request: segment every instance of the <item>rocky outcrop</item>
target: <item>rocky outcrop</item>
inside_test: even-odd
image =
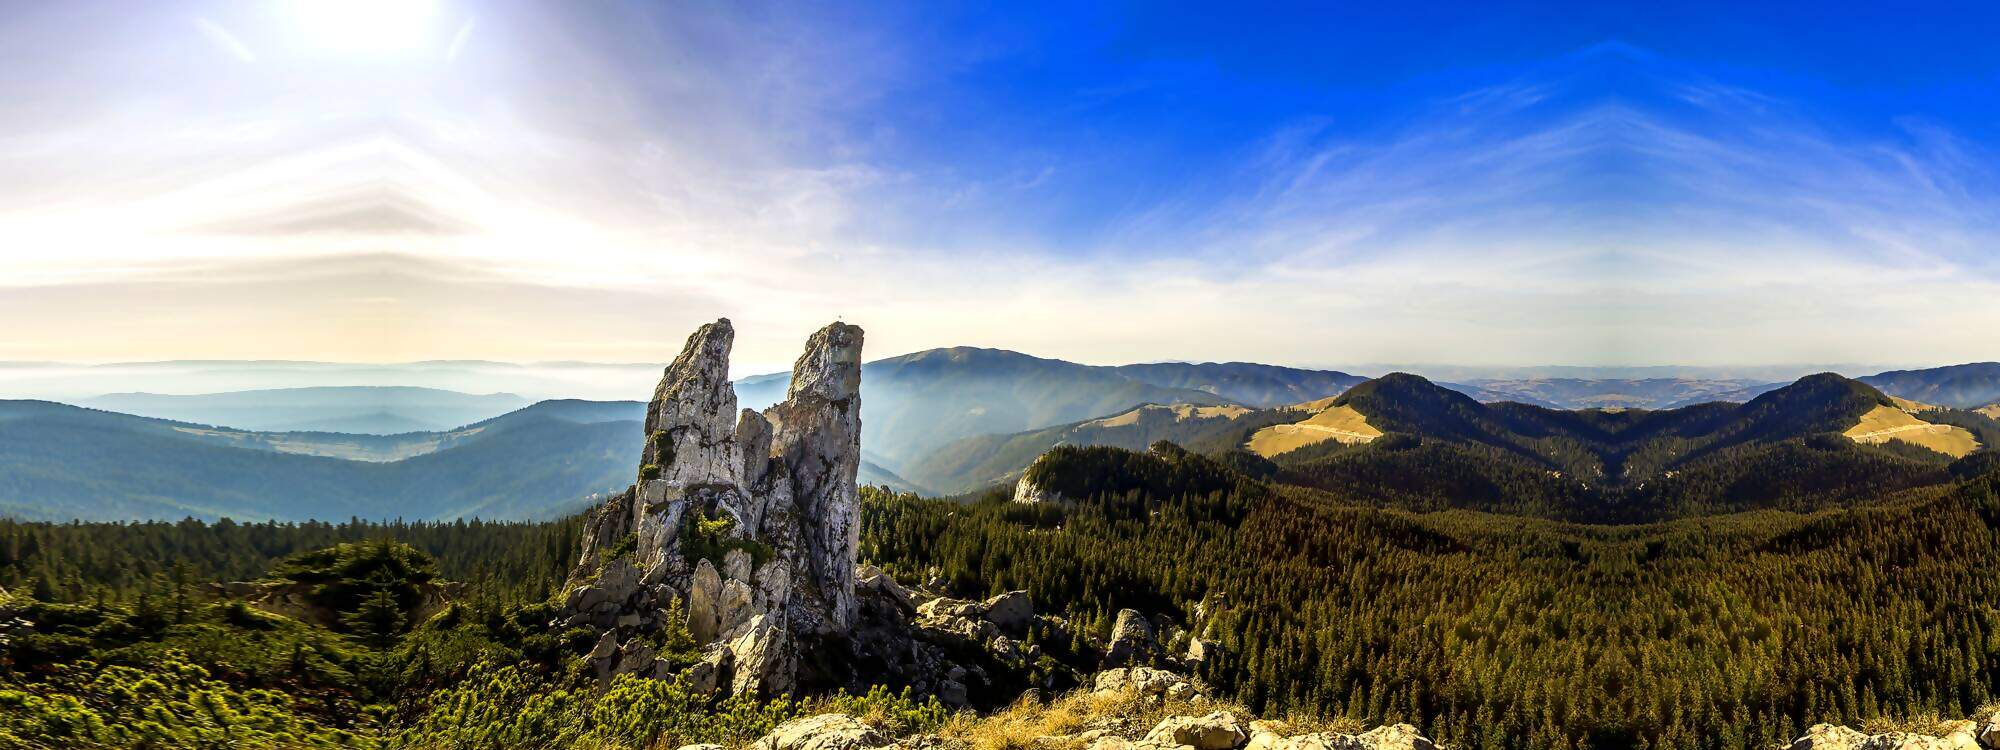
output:
[[[861,329],[838,322],[813,333],[795,364],[786,400],[763,411],[739,409],[727,376],[734,332],[728,320],[719,320],[696,330],[663,375],[647,407],[642,461],[633,486],[606,500],[590,514],[555,626],[594,629],[589,664],[601,681],[626,673],[651,678],[684,677],[696,689],[767,695],[841,688],[863,691],[876,684],[937,697],[948,705],[1002,706],[1029,688],[1050,690],[1078,685],[1077,668],[1094,668],[1099,649],[1114,667],[1174,662],[1161,644],[1180,645],[1170,619],[1161,614],[1161,631],[1136,612],[1122,612],[1111,641],[1078,655],[1079,664],[1060,665],[1036,643],[1073,643],[1075,633],[1061,618],[1038,616],[1029,592],[1011,590],[980,601],[944,598],[946,580],[913,592],[874,566],[857,566],[859,511]],[[699,654],[656,654],[658,629],[684,626]]]
[[[1104,655],[1104,666],[1111,667],[1145,663],[1151,658],[1154,647],[1154,632],[1152,624],[1136,610],[1126,609],[1119,612],[1114,623],[1112,634]]]
[[[1175,673],[1149,667],[1133,667],[1108,669],[1096,674],[1091,687],[1096,693],[1107,697],[1123,693],[1129,693],[1143,698],[1182,701],[1196,701],[1204,698],[1205,694],[1199,683]]]
[[[1181,716],[1170,717],[1160,722],[1144,738],[1145,744],[1169,747],[1188,746],[1198,750],[1230,750],[1244,745],[1249,737],[1235,716],[1229,712],[1219,711],[1201,717]]]
[[[804,624],[824,630],[843,630],[849,625],[854,613],[854,572],[859,531],[857,474],[860,463],[860,387],[863,332],[857,327],[836,322],[816,332],[795,364],[787,399],[765,412],[771,431],[770,456],[789,478],[790,510],[805,522],[794,525],[803,553],[796,571],[822,601],[800,613],[815,620]]]
[[[1828,724],[1815,725],[1788,746],[1788,750],[2000,750],[2000,717],[1990,717],[1983,721],[1965,720],[1946,722],[1936,728],[1927,730],[1936,734],[1925,734],[1901,731],[1872,734],[1845,727]]]
[[[735,331],[726,319],[699,327],[663,375],[646,410],[644,446],[636,483],[592,512],[564,606],[564,624],[592,626],[620,644],[665,625],[661,618],[677,603],[690,633],[705,655],[702,679],[739,692],[783,693],[796,687],[798,654],[813,641],[844,636],[853,617],[859,451],[859,361],[863,335],[858,327],[836,323],[814,333],[795,367],[790,397],[764,413],[738,409],[727,371]],[[593,660],[602,674],[649,673],[656,668],[624,645]]]
[[[559,625],[591,627],[599,634],[589,662],[602,680],[621,674],[670,678],[669,661],[646,646],[656,629],[684,624],[701,654],[700,663],[682,672],[696,688],[766,695],[831,688],[906,687],[956,705],[1010,701],[1041,652],[1024,640],[1035,615],[1025,592],[1002,594],[962,621],[928,621],[918,615],[919,597],[876,568],[857,567],[862,329],[837,322],[811,335],[795,365],[786,400],[763,411],[739,410],[727,375],[734,330],[726,319],[697,329],[662,377],[645,414],[646,441],[635,485],[596,508],[586,523],[582,552],[571,576]]]
[[[1104,671],[1085,681],[1090,688],[1060,696],[1046,704],[1032,700],[1018,701],[1004,716],[955,722],[940,733],[893,738],[849,715],[827,714],[788,722],[753,744],[754,750],[868,750],[876,747],[903,750],[970,750],[975,747],[1009,747],[1080,750],[1437,750],[1434,744],[1409,725],[1382,726],[1357,734],[1331,732],[1293,733],[1284,722],[1244,720],[1242,708],[1215,703],[1192,679],[1154,669],[1145,667]],[[1138,717],[1166,715],[1151,723]]]
[[[1016,484],[1013,496],[1013,502],[1026,504],[1049,503],[1059,503],[1065,499],[1061,494],[1045,488],[1033,481],[1028,474],[1024,474]]]
[[[851,716],[843,714],[824,714],[792,720],[781,725],[751,746],[753,750],[863,750],[887,746],[891,742],[870,726]]]

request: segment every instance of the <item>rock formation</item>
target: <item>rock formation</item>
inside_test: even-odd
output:
[[[813,334],[795,365],[786,400],[763,411],[739,410],[727,373],[734,331],[726,319],[697,329],[662,377],[646,410],[644,448],[635,484],[594,509],[586,523],[581,556],[571,575],[557,625],[595,630],[588,661],[601,681],[626,673],[649,678],[685,677],[698,690],[768,695],[839,688],[863,691],[876,684],[937,697],[948,705],[1004,705],[1029,688],[1050,690],[1077,685],[1096,660],[1067,666],[1050,659],[1035,642],[1072,643],[1074,632],[1061,618],[1038,615],[1028,591],[1004,592],[981,601],[947,598],[941,585],[914,592],[873,566],[858,566],[861,354],[863,331],[837,322]],[[1120,614],[1112,641],[1103,647],[1112,666],[1136,667],[1180,658],[1161,649],[1176,633],[1163,613],[1155,625],[1130,610]],[[656,654],[657,630],[684,625],[700,653],[691,667],[686,655]]]
[[[1296,733],[1282,721],[1241,720],[1242,707],[1222,704],[1206,693],[1196,681],[1154,668],[1112,669],[1094,676],[1095,689],[1062,695],[1046,705],[1031,701],[1017,702],[1002,715],[946,727],[941,733],[893,737],[854,717],[842,714],[825,714],[788,721],[752,745],[752,750],[968,750],[986,746],[1089,750],[1436,750],[1436,745],[1408,725],[1381,726],[1358,734],[1334,732]],[[1138,718],[1147,715],[1161,715],[1156,721]]]
[[[857,327],[836,322],[813,335],[795,367],[789,398],[765,412],[739,411],[727,371],[734,332],[727,319],[699,327],[664,374],[645,413],[645,442],[636,485],[593,511],[565,607],[567,625],[589,625],[604,632],[593,660],[602,675],[631,672],[653,677],[666,668],[635,635],[667,624],[660,619],[678,602],[711,674],[701,675],[738,692],[781,693],[795,687],[800,650],[816,641],[847,633],[856,608],[854,569],[858,530],[856,476],[859,465],[859,370],[863,332]]]
[[[1938,728],[1926,730],[1936,734],[1896,731],[1872,734],[1845,727],[1828,724],[1815,725],[1788,746],[1788,750],[1994,750],[2000,747],[2000,714],[1981,720],[1962,720],[1945,722]]]
[[[1110,667],[1124,666],[1148,661],[1152,655],[1154,631],[1152,626],[1144,616],[1135,610],[1125,609],[1118,612],[1104,659],[1105,666]]]
[[[1065,500],[1061,494],[1046,489],[1032,480],[1029,474],[1024,473],[1016,485],[1013,497],[1013,502],[1026,504],[1049,503],[1059,503]]]

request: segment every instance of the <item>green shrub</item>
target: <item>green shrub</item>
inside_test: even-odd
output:
[[[698,508],[682,524],[681,551],[688,561],[709,560],[720,566],[729,550],[742,550],[751,556],[754,567],[760,567],[775,556],[775,552],[770,546],[753,540],[730,536],[736,521],[727,515],[711,520]]]

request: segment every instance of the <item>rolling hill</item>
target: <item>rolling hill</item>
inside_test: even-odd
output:
[[[448,519],[462,517],[539,518],[583,508],[584,496],[628,484],[637,421],[590,421],[560,402],[520,410],[458,432],[424,437],[431,449],[395,461],[364,461],[305,454],[314,447],[346,441],[367,443],[369,437],[288,433],[242,433],[52,403],[0,401],[0,514],[39,519],[174,519],[183,517],[288,520],[362,518]],[[412,451],[410,435],[374,449]]]
[[[1336,371],[1314,370],[1241,362],[1223,363],[1160,363],[1127,365],[1110,368],[1118,373],[1151,385],[1208,392],[1246,406],[1265,408],[1294,404],[1340,393],[1368,378]]]
[[[237,520],[438,519],[539,519],[559,516],[587,506],[589,495],[625,487],[637,462],[644,405],[638,402],[546,401],[449,431],[386,436],[234,430],[117,413],[43,401],[0,401],[0,516],[47,520],[120,520],[230,517]],[[921,489],[866,461],[859,480],[909,491]]]
[[[1427,510],[1457,507],[1585,520],[1648,520],[1725,509],[1767,507],[1812,508],[1941,480],[1954,460],[1997,442],[2000,426],[1977,415],[1945,409],[1902,410],[1898,401],[1860,382],[1832,374],[1810,376],[1741,404],[1714,403],[1668,410],[1560,410],[1513,402],[1487,404],[1415,375],[1392,374],[1356,386],[1340,396],[1280,409],[1223,411],[1155,406],[1044,430],[958,441],[911,470],[920,480],[959,492],[1010,481],[1041,452],[1060,445],[1103,446],[1137,450],[1158,439],[1178,442],[1200,452],[1220,454],[1242,447],[1278,465],[1285,480],[1378,503]]]
[[[431,388],[407,387],[346,386],[253,390],[191,395],[172,395],[140,392],[111,394],[77,401],[81,405],[109,411],[197,424],[223,426],[246,430],[292,432],[304,431],[386,435],[413,432],[441,431],[494,417],[530,405],[528,400],[513,394],[501,393],[478,395]]]
[[[1891,395],[1916,401],[1961,409],[1975,409],[2000,402],[2000,362],[1983,362],[1924,369],[1890,371],[1859,379]]]
[[[868,362],[862,367],[863,443],[872,459],[922,484],[939,473],[916,466],[933,452],[956,441],[983,435],[1004,435],[1103,417],[1146,403],[1165,404],[1273,406],[1337,394],[1363,378],[1342,373],[1246,363],[1167,363],[1105,367],[1041,358],[1007,350],[959,347],[930,350]],[[785,373],[745,378],[735,382],[740,406],[759,409],[782,399],[789,380]]]

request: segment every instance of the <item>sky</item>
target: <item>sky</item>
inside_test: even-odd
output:
[[[941,346],[991,346],[1090,363],[1232,359],[1318,367],[1361,362],[1444,362],[1477,365],[1731,365],[1790,362],[1950,363],[2000,358],[2000,9],[1967,4],[1845,10],[1838,4],[1310,4],[963,4],[398,0],[0,2],[0,360],[90,362],[180,359],[445,360],[664,362],[699,323],[725,316],[736,322],[738,375],[786,369],[808,333],[835,318],[864,326],[870,358]]]

